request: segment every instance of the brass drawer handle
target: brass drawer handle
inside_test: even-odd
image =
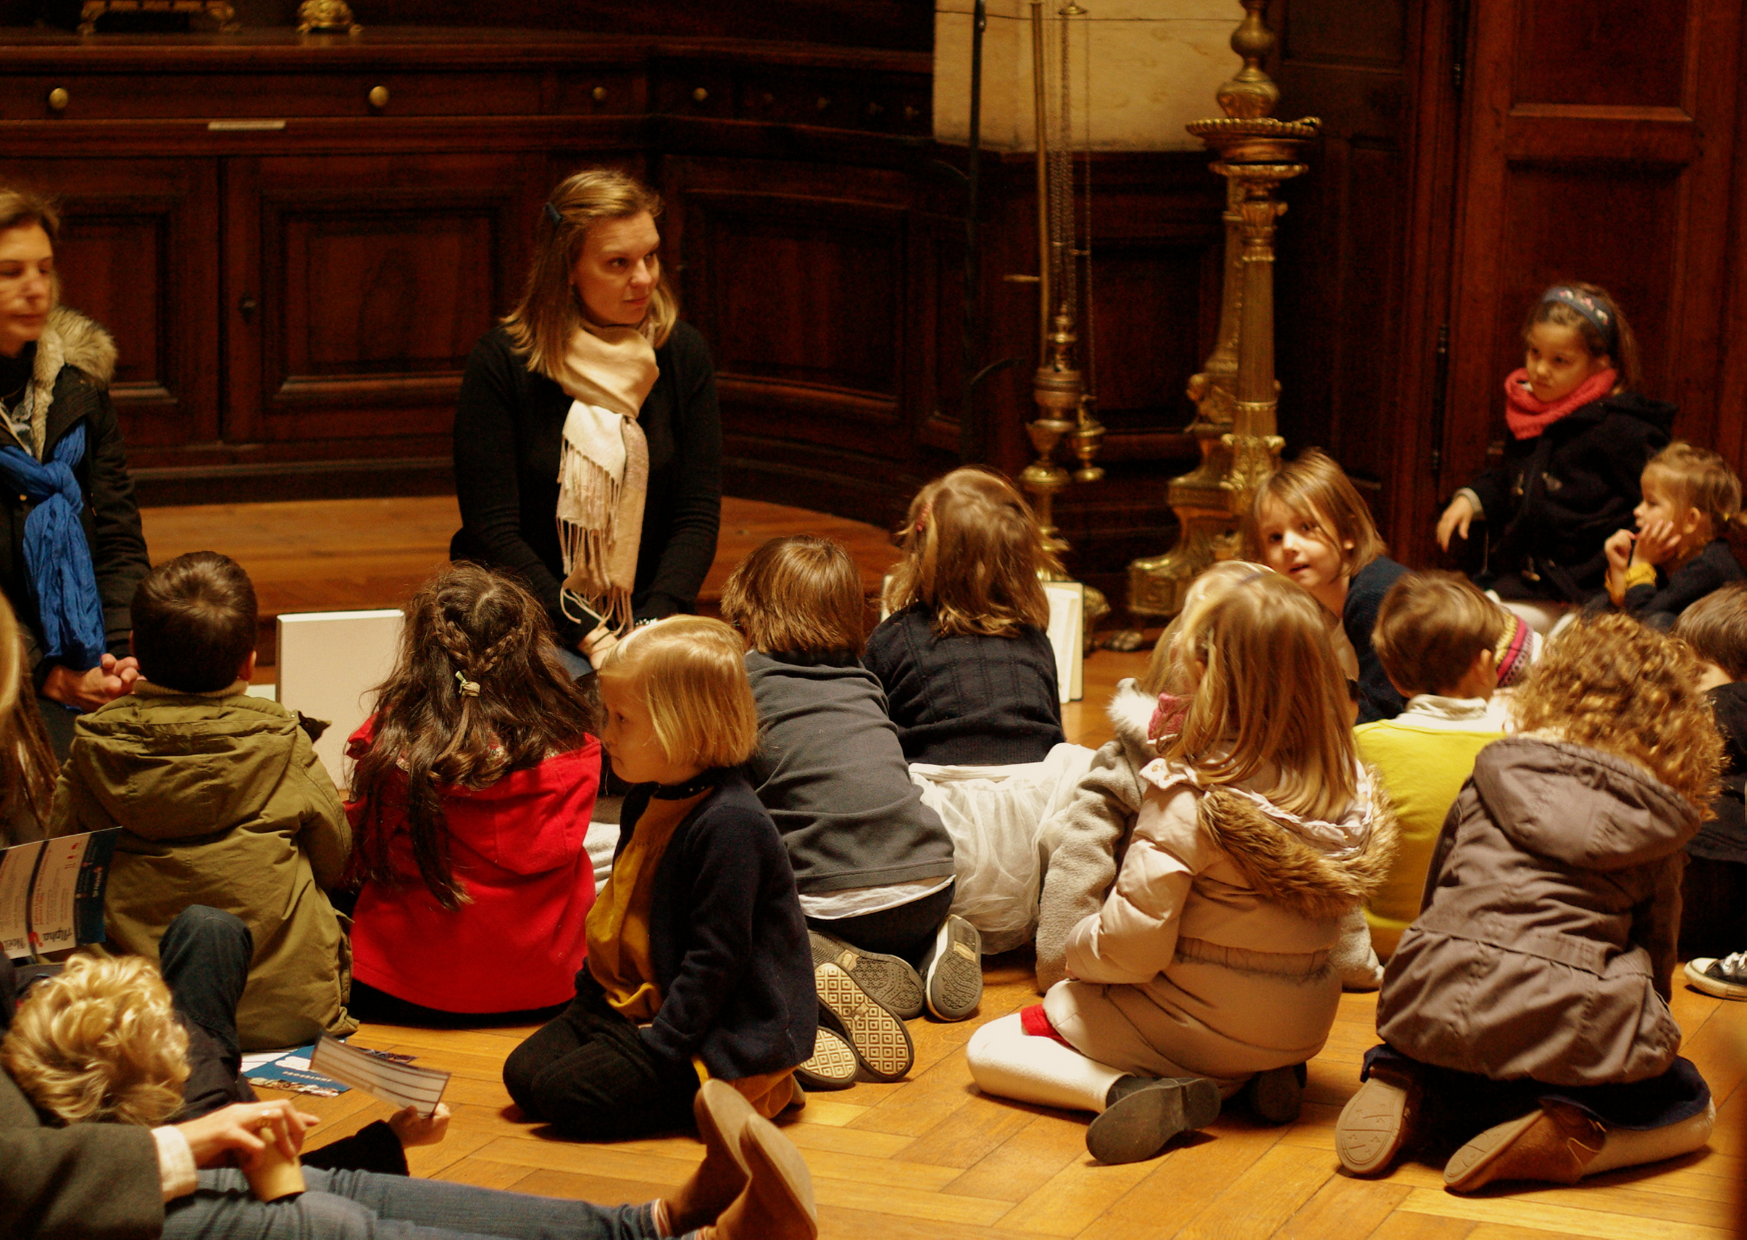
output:
[[[370,90],[367,97],[369,105],[374,109],[381,110],[386,108],[390,99],[390,93],[387,87],[382,85],[377,85]]]
[[[70,101],[70,93],[63,87],[55,87],[48,93],[47,100],[48,105],[53,111],[61,112],[66,109]]]
[[[607,89],[603,86],[595,86],[591,92],[591,96],[594,101],[598,103],[606,100],[608,94]]]
[[[691,92],[691,96],[694,101],[698,103],[703,103],[708,99],[709,95],[708,90],[701,86],[696,88]]]

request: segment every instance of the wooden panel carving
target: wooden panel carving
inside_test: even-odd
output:
[[[438,445],[446,435],[467,354],[512,298],[503,274],[521,270],[544,184],[536,174],[541,162],[506,156],[427,156],[393,161],[294,158],[239,161],[229,194],[233,253],[257,259],[232,268],[233,345],[228,436],[243,440],[359,440],[359,451],[401,451],[410,436]]]
[[[64,302],[106,326],[116,338],[120,359],[112,392],[134,462],[150,463],[156,450],[217,438],[217,342],[195,325],[216,297],[218,266],[213,240],[218,231],[217,167],[213,161],[127,160],[45,160],[0,162],[0,182],[29,184],[60,199],[64,224],[57,254]]]

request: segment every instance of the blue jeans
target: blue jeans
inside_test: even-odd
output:
[[[308,1192],[273,1204],[256,1201],[241,1171],[230,1168],[200,1172],[200,1188],[192,1195],[167,1203],[163,1240],[560,1240],[654,1240],[656,1233],[649,1204],[600,1208],[589,1203],[497,1191],[472,1186],[355,1171],[326,1171],[304,1168]]]

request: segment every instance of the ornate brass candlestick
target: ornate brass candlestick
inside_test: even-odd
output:
[[[1308,170],[1302,160],[1321,123],[1314,118],[1289,123],[1270,117],[1280,92],[1260,66],[1276,41],[1261,16],[1268,0],[1241,0],[1247,14],[1230,41],[1244,66],[1215,96],[1226,116],[1189,123],[1187,128],[1220,157],[1211,170],[1227,179],[1224,277],[1217,346],[1187,388],[1198,413],[1186,432],[1195,436],[1202,460],[1196,469],[1171,481],[1167,497],[1180,522],[1178,544],[1165,555],[1132,561],[1129,567],[1129,612],[1136,617],[1168,617],[1181,609],[1190,581],[1212,562],[1235,555],[1237,526],[1258,485],[1276,469],[1283,442],[1275,432],[1278,386],[1274,376],[1273,272],[1275,223],[1286,207],[1274,196],[1278,184]],[[1141,645],[1141,633],[1129,630],[1111,644],[1131,649]]]

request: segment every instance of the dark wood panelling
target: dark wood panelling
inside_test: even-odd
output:
[[[8,160],[0,163],[0,180],[36,186],[60,199],[65,221],[56,256],[65,302],[109,328],[120,351],[113,393],[133,461],[150,463],[164,450],[218,437],[217,338],[197,325],[196,317],[215,302],[218,280],[217,162],[158,160]]]
[[[1687,65],[1677,49],[1687,47],[1692,3],[1688,0],[1521,0],[1519,35],[1515,43],[1512,94],[1516,103],[1634,107],[1684,108],[1687,98]]]

